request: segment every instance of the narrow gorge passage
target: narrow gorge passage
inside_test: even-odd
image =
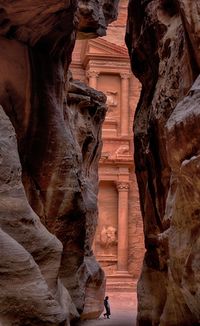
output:
[[[96,258],[105,273],[106,279],[106,285],[105,294],[112,298],[119,297],[122,305],[116,308],[116,299],[114,304],[115,313],[121,320],[127,316],[122,310],[132,302],[132,311],[136,311],[137,307],[133,304],[132,299],[136,297],[136,285],[141,271],[144,252],[144,244],[142,220],[140,209],[138,188],[134,168],[133,121],[136,108],[140,96],[141,84],[134,76],[131,70],[130,61],[125,39],[128,5],[127,1],[121,0],[118,6],[118,18],[108,26],[106,36],[93,39],[78,39],[73,50],[72,62],[69,68],[75,81],[78,80],[99,92],[103,92],[107,98],[107,110],[102,127],[102,148],[98,168],[99,181],[98,198],[98,222],[92,248]],[[87,312],[92,302],[88,302],[85,308],[85,315],[88,318],[92,317]],[[129,319],[131,318],[131,309],[129,308]],[[98,323],[107,322],[99,319]],[[92,132],[89,137],[93,138]]]
[[[88,320],[77,323],[75,326],[130,326],[136,326],[137,306],[137,301],[136,292],[135,294],[131,293],[124,293],[120,292],[122,293],[108,293],[110,301],[111,307],[111,314],[110,319],[105,318],[102,313],[100,317],[96,319],[92,320]]]
[[[119,326],[130,326],[136,322],[137,326],[196,326],[200,324],[200,167],[200,50],[200,2],[192,0],[19,0],[0,0],[0,276],[0,326],[72,326],[74,322],[96,326],[94,322]],[[111,308],[111,319],[102,319],[103,302],[105,295],[109,296]]]

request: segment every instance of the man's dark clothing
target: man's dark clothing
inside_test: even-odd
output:
[[[104,301],[104,305],[106,310],[106,313],[104,313],[104,316],[107,316],[107,318],[111,318],[109,316],[111,315],[110,310],[110,305],[108,301],[108,297],[105,297]]]

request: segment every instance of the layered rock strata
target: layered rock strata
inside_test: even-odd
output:
[[[0,215],[1,235],[0,252],[1,256],[0,269],[1,276],[0,285],[0,322],[4,325],[69,325],[72,318],[77,318],[87,305],[87,314],[95,315],[101,313],[104,284],[104,274],[95,260],[91,248],[98,213],[96,199],[98,178],[97,173],[98,160],[101,147],[101,126],[106,110],[104,96],[82,85],[77,85],[65,78],[70,61],[77,30],[81,31],[87,21],[86,16],[82,19],[80,8],[82,2],[53,0],[46,2],[39,0],[32,2],[26,0],[22,1],[0,0],[0,102],[2,106],[0,110]],[[97,0],[84,3],[96,14],[91,19],[87,29],[84,29],[84,36],[92,31],[93,37],[101,34],[98,30],[101,24],[101,29],[106,30],[106,24],[114,18],[106,9],[110,2]],[[100,292],[93,312],[89,299],[94,297],[94,290]],[[117,0],[112,3],[113,8],[117,8]]]
[[[138,285],[138,325],[154,325],[171,326],[198,325],[200,321],[200,287],[199,278],[200,258],[199,253],[200,245],[199,198],[200,194],[199,183],[199,139],[200,135],[198,126],[200,98],[199,99],[200,45],[200,5],[198,1],[182,0],[156,0],[148,1],[132,0],[129,4],[129,13],[126,38],[134,73],[142,83],[142,92],[136,112],[134,125],[135,143],[135,162],[144,226],[146,252],[141,276]]]

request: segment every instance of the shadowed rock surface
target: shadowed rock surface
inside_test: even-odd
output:
[[[33,2],[28,0],[18,1],[0,0],[0,102],[1,106],[0,129],[0,222],[1,226],[0,249],[1,260],[0,265],[1,278],[0,283],[0,321],[3,326],[16,325],[70,325],[70,319],[77,318],[81,312],[96,316],[101,313],[105,282],[103,273],[96,261],[91,250],[97,219],[97,205],[98,161],[101,149],[101,127],[106,111],[104,95],[66,78],[77,31],[84,29],[84,34],[100,35],[99,26],[105,32],[107,23],[116,17],[107,11],[110,1],[87,1],[84,5],[94,11],[86,30],[83,25],[87,23],[86,16],[82,20],[81,2],[52,0],[47,2],[39,0]],[[94,310],[90,304],[96,290],[98,293]],[[117,8],[118,0],[112,2],[112,8]]]
[[[154,0],[150,1],[132,0],[129,4],[129,13],[126,38],[134,74],[138,77],[142,84],[142,94],[136,112],[134,125],[135,141],[135,162],[144,226],[146,252],[141,276],[138,285],[138,325],[151,325],[174,326],[199,325],[200,319],[200,286],[199,279],[200,257],[200,208],[199,167],[200,161],[199,154],[200,150],[199,139],[199,115],[200,109],[199,88],[200,54],[199,50],[200,42],[200,5],[198,1],[186,0]]]
[[[69,314],[78,315],[70,297],[67,291],[58,279],[59,269],[62,251],[62,246],[59,240],[55,236],[48,232],[28,203],[21,180],[21,167],[17,147],[17,143],[14,129],[9,119],[0,106],[0,155],[1,159],[0,200],[1,217],[0,221],[1,231],[0,241],[1,255],[0,269],[1,277],[0,287],[1,317],[1,322],[5,325],[11,325],[14,323],[24,325],[28,319],[32,325],[47,325],[56,325],[65,320],[69,322]]]
[[[97,1],[92,0],[88,1],[89,0],[78,0],[78,14],[79,20],[78,37],[79,39],[86,38],[93,38],[97,36],[106,36],[106,29],[108,24],[117,19],[118,10],[118,6],[119,0],[95,0]]]

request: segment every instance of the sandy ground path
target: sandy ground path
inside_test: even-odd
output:
[[[136,322],[137,302],[136,293],[120,293],[117,292],[113,293],[108,293],[111,309],[111,317],[110,319],[104,318],[103,314],[97,319],[93,320],[83,321],[78,324],[78,326],[132,326],[136,326]]]

